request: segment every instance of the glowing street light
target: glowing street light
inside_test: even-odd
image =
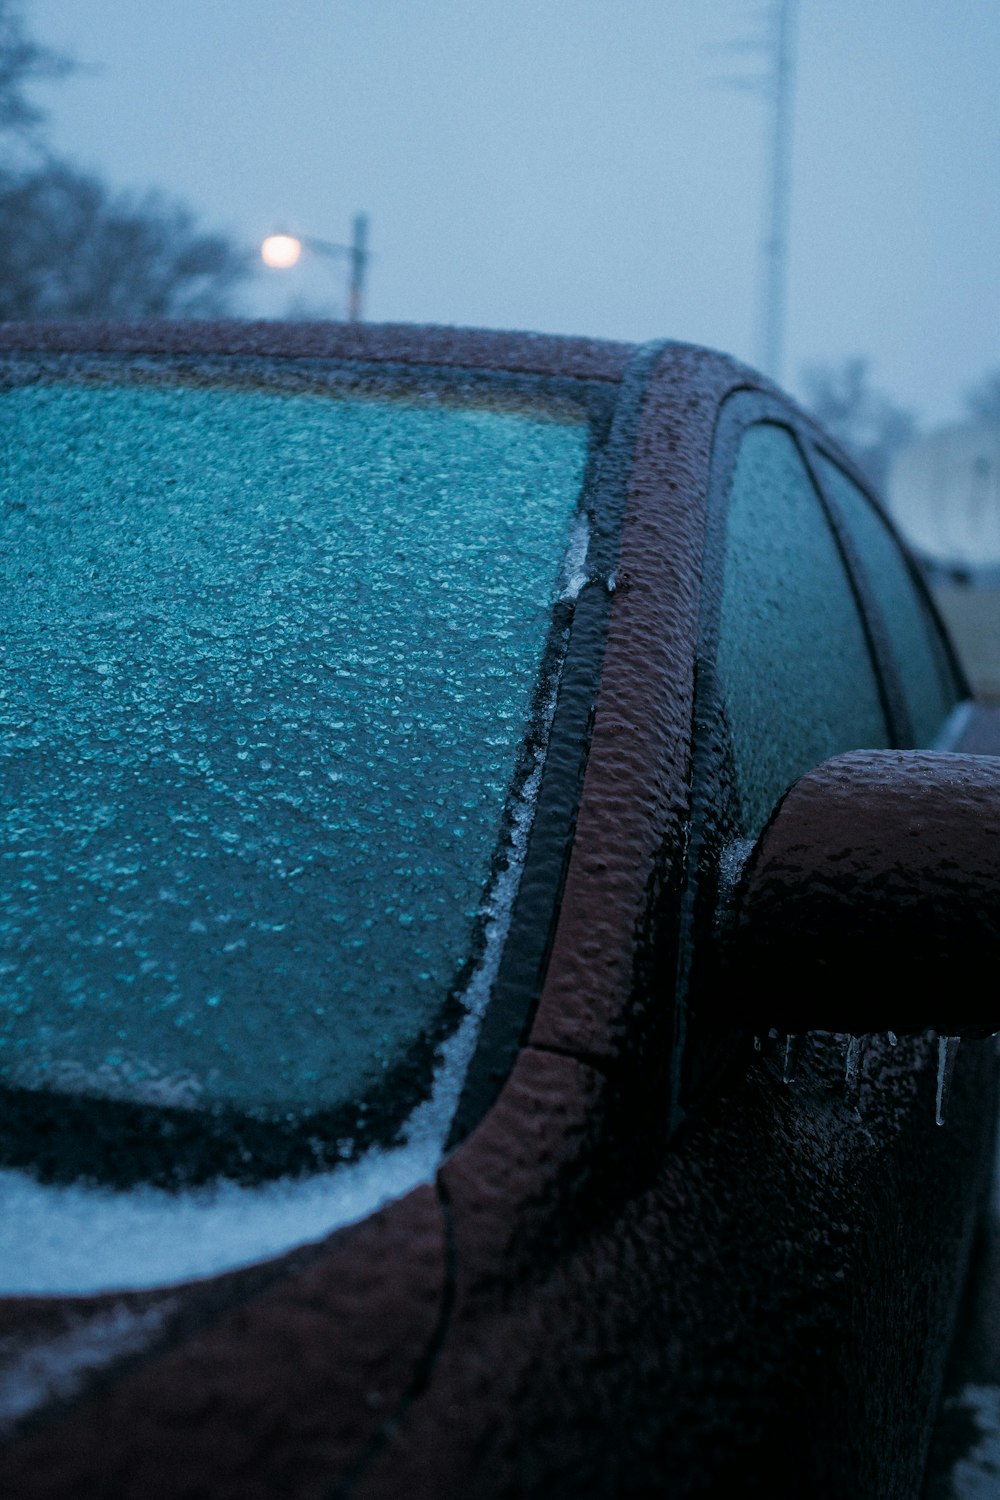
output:
[[[268,266],[280,269],[291,268],[299,261],[302,251],[302,243],[298,238],[285,234],[273,234],[264,239],[260,248],[261,257]]]
[[[304,236],[293,236],[282,232],[265,237],[260,248],[261,257],[268,266],[277,269],[289,269],[297,264],[304,250],[333,257],[348,256],[350,265],[347,306],[348,321],[361,321],[365,278],[370,253],[367,247],[368,220],[366,215],[360,214],[354,218],[352,243],[347,245]]]

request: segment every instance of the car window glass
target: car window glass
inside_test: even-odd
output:
[[[0,462],[6,519],[2,562],[3,884],[0,896],[0,1080],[7,1086],[279,1119],[320,1111],[363,1133],[366,1111],[412,1108],[411,1073],[426,1078],[445,1015],[481,948],[484,903],[498,869],[566,561],[584,524],[577,510],[589,439],[583,414],[469,404],[208,386],[69,382],[16,386],[1,397],[7,430]]]
[[[778,799],[797,776],[832,755],[851,748],[887,746],[889,735],[860,614],[834,536],[792,436],[776,424],[750,426],[740,442],[729,490],[717,665],[721,689],[730,728],[737,784],[746,834],[755,836]]]
[[[895,658],[917,745],[929,745],[935,740],[959,695],[938,631],[919,594],[906,563],[890,531],[861,490],[839,467],[821,454],[816,457],[820,476],[858,545],[868,583],[881,610]]]

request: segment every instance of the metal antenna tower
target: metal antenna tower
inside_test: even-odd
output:
[[[786,301],[788,230],[791,179],[790,160],[794,71],[794,29],[796,17],[796,0],[774,0],[771,16],[770,68],[767,80],[767,91],[771,114],[771,133],[766,227],[763,244],[760,299],[759,356],[762,369],[778,383],[782,374]]]
[[[790,159],[794,70],[794,36],[797,0],[770,0],[764,34],[722,45],[720,52],[767,53],[767,68],[759,73],[716,80],[726,86],[749,90],[760,95],[768,107],[767,191],[761,257],[756,358],[759,366],[777,382],[781,379],[783,359],[790,180]]]

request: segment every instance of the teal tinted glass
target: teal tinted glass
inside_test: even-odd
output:
[[[881,611],[896,662],[917,745],[926,746],[932,744],[958,699],[957,687],[937,629],[920,596],[894,538],[865,495],[842,470],[821,454],[817,458],[820,476],[857,543],[869,585]]]
[[[761,424],[749,428],[740,442],[729,491],[717,670],[728,716],[745,830],[750,837],[760,830],[778,799],[796,777],[828,757],[852,748],[887,746],[888,731],[859,613],[835,540],[793,438],[779,425]]]
[[[0,942],[0,1081],[158,1103],[230,1107],[271,1116],[360,1102],[439,1027],[445,998],[468,968],[533,707],[569,541],[574,536],[589,432],[581,413],[523,400],[519,406],[426,399],[124,382],[100,386],[81,382],[17,386],[0,397],[5,542],[0,567],[3,630]]]

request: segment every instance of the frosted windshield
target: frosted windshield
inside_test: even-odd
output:
[[[399,1117],[411,1106],[477,951],[484,897],[503,862],[503,835],[578,506],[589,437],[585,421],[480,403],[154,383],[17,385],[0,396],[4,436],[0,460],[5,537],[2,558],[0,997],[0,1083],[11,1087],[274,1117],[349,1109],[361,1121],[369,1100],[397,1092]]]

